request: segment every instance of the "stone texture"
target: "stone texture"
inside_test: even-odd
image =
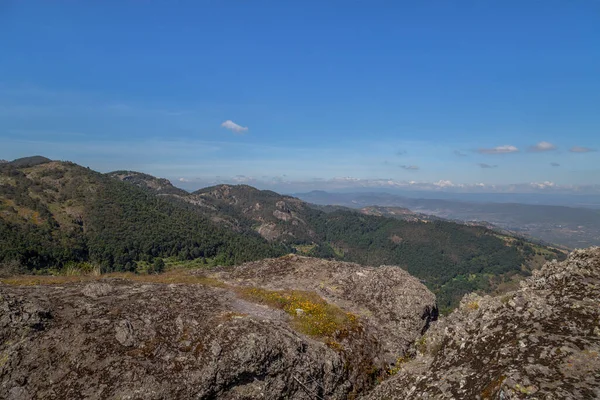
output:
[[[247,263],[239,267],[227,268],[214,274],[216,278],[235,285],[257,286],[272,290],[292,289],[314,291],[326,300],[363,318],[366,333],[382,345],[383,354],[378,355],[388,364],[395,362],[399,356],[404,356],[415,340],[426,328],[431,320],[437,319],[437,310],[435,304],[435,297],[422,283],[400,268],[394,266],[366,267],[353,263],[327,261],[308,257],[291,255],[279,258]]]
[[[228,283],[224,288],[194,284],[144,283],[112,278],[86,283],[73,283],[56,286],[17,287],[0,284],[0,398],[89,399],[345,399],[369,390],[375,382],[371,372],[384,369],[388,353],[403,354],[428,322],[423,312],[434,307],[434,297],[421,283],[398,268],[366,269],[354,264],[338,263],[306,258],[286,257],[244,265],[238,269],[224,269],[208,274]],[[308,337],[296,331],[289,315],[282,311],[242,299],[237,294],[233,284],[275,288],[314,289],[329,301],[360,314],[361,329],[341,341],[337,349],[316,338]],[[412,307],[406,307],[401,296],[411,301]],[[311,276],[322,280],[311,285]],[[400,296],[399,300],[385,296]]]
[[[366,398],[371,400],[390,399],[587,399],[600,398],[600,248],[574,251],[565,262],[550,262],[522,283],[518,291],[496,297],[469,295],[464,298],[459,309],[446,318],[433,323],[431,328],[415,345],[420,354],[415,359],[401,366],[397,374],[379,386]]]

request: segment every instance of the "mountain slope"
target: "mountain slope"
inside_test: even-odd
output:
[[[174,187],[169,180],[152,176],[147,174],[133,171],[116,171],[105,174],[109,176],[125,182],[131,183],[141,188],[148,189],[158,194],[166,194],[183,196],[187,196],[188,192],[187,191]]]
[[[38,165],[17,168],[11,164],[2,164],[0,171],[0,261],[4,266],[23,266],[30,270],[42,272],[51,268],[63,268],[74,264],[89,268],[88,262],[97,265],[105,271],[162,268],[160,259],[193,260],[207,264],[232,264],[288,253],[293,249],[300,254],[362,263],[366,265],[399,265],[421,280],[436,293],[440,307],[444,312],[453,308],[464,294],[474,291],[492,292],[509,288],[548,259],[563,257],[561,252],[482,228],[443,221],[405,221],[359,213],[342,209],[329,212],[321,211],[298,199],[242,185],[237,186],[221,185],[189,193],[175,188],[167,181],[144,174],[124,171],[103,175],[71,163],[41,161]]]
[[[293,245],[297,252],[311,256],[358,262],[367,265],[389,264],[402,266],[413,275],[421,279],[436,293],[441,310],[447,311],[456,305],[464,294],[478,290],[488,292],[513,287],[518,280],[543,264],[546,260],[564,257],[559,251],[495,232],[480,226],[469,226],[436,219],[424,220],[417,218],[403,220],[363,214],[346,209],[329,209],[325,212],[293,197],[280,195],[271,191],[262,191],[246,185],[220,185],[199,190],[186,196],[173,196],[178,200],[184,200],[194,205],[213,220],[238,232],[258,232],[269,241]],[[130,182],[147,188],[152,185]]]
[[[199,258],[210,259],[216,263],[230,264],[284,254],[290,250],[275,244],[270,244],[257,234],[247,232],[243,235],[214,223],[190,204],[172,197],[167,200],[155,194],[71,163],[59,162],[47,162],[29,167],[16,167],[10,163],[0,165],[0,263],[17,263],[30,270],[43,270],[49,268],[60,268],[71,263],[92,262],[101,265],[103,270],[134,270],[139,262],[152,262],[154,258],[175,257],[183,260]]]

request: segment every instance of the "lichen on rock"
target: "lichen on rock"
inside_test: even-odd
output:
[[[459,308],[449,316],[434,323],[418,344],[419,355],[413,360],[403,365],[396,375],[375,389],[366,399],[373,400],[390,398],[433,399],[524,399],[528,398],[551,399],[587,399],[600,398],[600,337],[595,333],[600,323],[600,247],[584,250],[576,250],[563,262],[550,262],[522,283],[520,289],[511,293],[494,297],[471,294],[464,297]]]

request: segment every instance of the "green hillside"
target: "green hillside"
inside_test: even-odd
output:
[[[368,215],[347,209],[332,207],[318,208],[290,196],[283,196],[271,191],[262,191],[246,185],[220,185],[199,190],[183,198],[197,205],[206,213],[219,218],[223,223],[242,231],[255,230],[271,241],[289,244],[299,253],[322,258],[332,258],[375,266],[383,264],[399,265],[428,285],[437,294],[440,307],[445,311],[455,307],[464,294],[475,291],[490,292],[515,287],[519,279],[530,274],[532,270],[540,267],[544,261],[555,258],[563,260],[564,254],[558,250],[499,233],[481,226],[471,226],[433,218],[426,220],[415,218],[404,220],[373,215]]]
[[[134,271],[141,266],[153,265],[160,260],[196,260],[197,264],[228,265],[295,252],[317,257],[330,258],[377,266],[382,264],[399,265],[428,285],[437,294],[440,307],[444,310],[453,308],[464,294],[473,291],[492,292],[512,285],[547,259],[564,257],[559,251],[500,234],[482,227],[464,225],[446,221],[401,220],[334,208],[323,211],[295,198],[246,186],[220,185],[189,193],[172,186],[169,181],[130,171],[101,174],[68,162],[57,162],[37,157],[17,163],[2,163],[0,169],[0,263],[40,273],[86,263],[100,266],[103,271]]]
[[[288,248],[267,242],[257,234],[248,233],[240,234],[214,223],[190,204],[173,198],[165,199],[151,192],[70,163],[58,162],[47,162],[30,167],[20,168],[10,164],[1,164],[0,170],[0,262],[17,262],[27,270],[40,271],[50,268],[60,268],[70,263],[90,262],[100,264],[104,271],[134,271],[138,262],[151,262],[157,257],[175,257],[183,260],[201,258],[222,264],[232,264],[288,253]]]

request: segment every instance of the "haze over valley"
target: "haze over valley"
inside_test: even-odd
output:
[[[339,205],[361,210],[366,213],[375,213],[381,215],[403,217],[406,213],[398,213],[396,208],[406,208],[413,212],[468,223],[488,224],[521,235],[568,248],[577,248],[600,245],[600,210],[596,208],[581,208],[555,205],[490,202],[449,200],[405,197],[383,193],[329,193],[321,191],[295,194],[296,196],[308,202],[323,205]],[[370,206],[379,206],[374,211]]]

